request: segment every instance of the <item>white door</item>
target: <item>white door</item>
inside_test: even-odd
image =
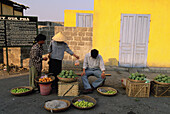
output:
[[[129,67],[146,67],[147,57],[147,50],[149,33],[150,21],[150,15],[138,14],[122,14],[121,17],[121,26],[120,43],[120,47],[119,60],[119,64],[120,66]]]

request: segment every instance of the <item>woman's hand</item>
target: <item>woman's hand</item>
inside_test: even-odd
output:
[[[79,59],[79,56],[76,56],[77,59]]]
[[[49,52],[48,57],[50,60],[50,54]]]
[[[72,55],[77,58],[78,60],[79,58],[80,57],[75,54]]]
[[[47,61],[48,58],[46,57],[44,57],[43,60]]]

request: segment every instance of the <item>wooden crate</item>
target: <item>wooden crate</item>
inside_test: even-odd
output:
[[[152,81],[151,84],[151,93],[156,97],[170,97],[170,85],[166,85],[158,84]]]
[[[78,82],[67,83],[60,81],[58,83],[58,96],[78,96],[79,94],[79,86]]]
[[[150,83],[141,83],[133,82],[127,79],[126,82],[126,94],[130,97],[149,97],[150,93]]]

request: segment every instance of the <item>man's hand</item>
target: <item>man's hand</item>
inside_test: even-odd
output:
[[[85,74],[84,70],[81,74],[81,76],[85,75]]]
[[[101,76],[104,80],[105,76],[105,74],[106,73],[102,72]]]

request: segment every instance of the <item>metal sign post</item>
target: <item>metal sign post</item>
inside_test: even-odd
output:
[[[4,21],[5,34],[5,40],[4,44],[5,42],[6,52],[6,60],[7,66],[6,64],[7,68],[7,72],[9,73],[9,68],[8,55],[8,47],[7,43],[6,30],[6,21]]]

